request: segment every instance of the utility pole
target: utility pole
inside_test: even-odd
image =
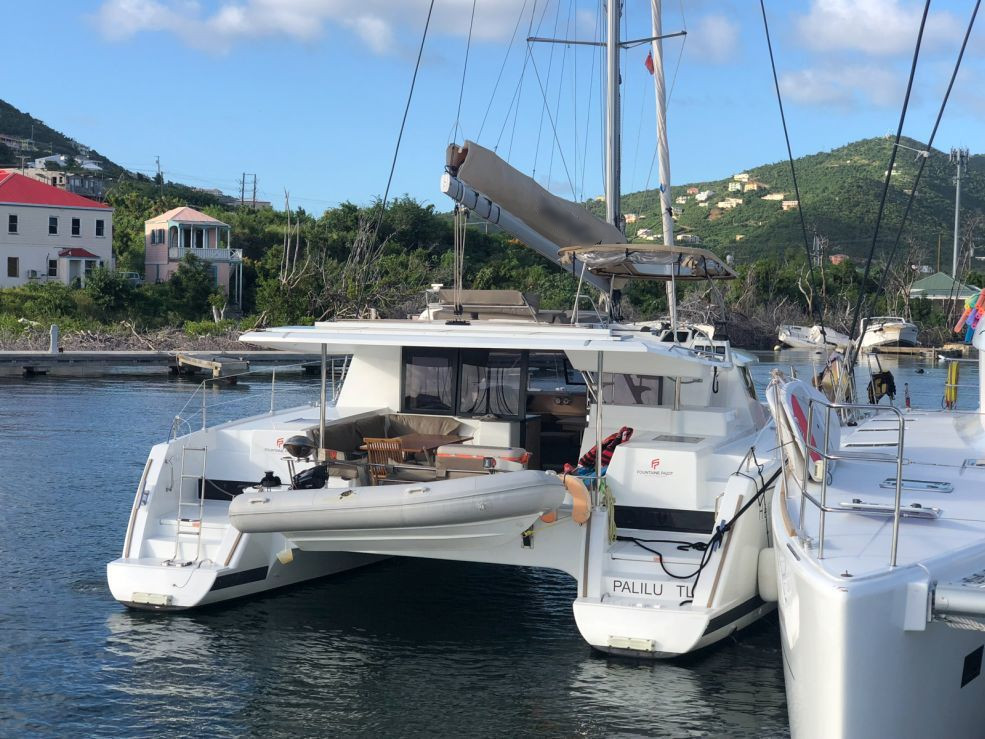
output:
[[[956,175],[954,180],[956,188],[955,203],[954,235],[953,242],[953,266],[952,277],[956,282],[958,278],[958,261],[960,234],[960,200],[962,171],[967,167],[969,152],[968,148],[952,148],[950,152],[949,161],[956,166]]]
[[[24,172],[25,166],[25,162],[28,157],[24,155],[21,155],[17,158],[19,158],[21,163],[20,167],[22,175]]]
[[[253,174],[253,183],[252,202],[252,206],[255,211],[256,208],[256,201],[257,185],[257,181],[256,174]]]
[[[240,205],[242,208],[245,204],[245,189],[246,173],[243,171],[241,179],[241,186]]]
[[[157,175],[160,185],[160,195],[163,200],[164,194],[164,180],[163,175],[160,164],[160,158],[157,154],[155,158],[156,160]]]
[[[941,262],[941,252],[942,240],[942,236],[939,232],[937,246],[937,257],[936,272],[940,272]]]

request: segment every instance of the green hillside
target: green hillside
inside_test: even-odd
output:
[[[59,131],[50,127],[42,121],[18,109],[5,101],[0,100],[0,134],[31,140],[34,145],[27,151],[12,151],[0,142],[0,166],[8,166],[19,164],[21,155],[26,156],[29,160],[55,154],[62,154],[75,157],[83,156],[103,162],[104,171],[108,176],[115,177],[125,170],[99,152],[87,147]]]
[[[727,191],[732,175],[720,180],[682,184],[672,188],[672,201],[686,195],[686,203],[673,205],[680,209],[675,232],[699,235],[703,245],[733,254],[738,262],[785,252],[789,247],[803,248],[798,211],[783,211],[779,200],[763,200],[769,194],[784,193],[784,199],[795,200],[788,161],[783,161],[746,170],[750,180],[760,182],[765,188],[753,192]],[[892,143],[888,138],[871,138],[795,160],[803,211],[808,228],[829,239],[829,253],[866,254],[870,245]],[[927,163],[904,235],[918,246],[929,260],[936,252],[938,235],[943,237],[946,255],[953,232],[954,170],[945,152],[933,150]],[[897,157],[881,230],[880,244],[893,241],[919,166],[914,153],[903,148]],[[972,156],[962,187],[962,223],[985,217],[985,155]],[[661,233],[657,191],[651,190],[623,196],[623,212],[639,214],[639,221],[626,227],[631,237],[640,229],[651,229],[656,235]],[[704,208],[686,190],[691,187],[715,191]],[[731,209],[720,208],[715,205],[727,197],[741,198],[742,203]],[[603,204],[592,201],[588,206],[599,214]],[[918,149],[922,144],[905,138],[905,145]]]

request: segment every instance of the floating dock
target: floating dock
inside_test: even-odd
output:
[[[249,372],[250,366],[249,361],[241,357],[217,356],[202,356],[178,351],[170,368],[173,374],[192,376],[198,375],[202,370],[211,373],[212,379],[221,380],[231,383],[235,383],[238,376]]]
[[[212,372],[214,377],[217,365],[221,376],[243,372],[251,365],[263,364],[295,366],[300,372],[305,364],[320,363],[320,355],[284,352],[246,351],[231,355],[213,351],[180,352],[176,351],[67,351],[54,353],[46,351],[0,351],[0,376],[20,376],[27,377],[49,375],[55,376],[84,377],[112,374],[145,374],[157,372],[173,372],[172,367],[179,366],[179,356],[183,358],[184,366],[189,368],[193,366]],[[342,358],[330,358],[338,361]]]

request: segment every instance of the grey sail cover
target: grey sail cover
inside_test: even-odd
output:
[[[626,243],[626,238],[619,229],[598,219],[582,206],[552,194],[531,178],[511,166],[492,151],[466,139],[464,146],[450,144],[446,158],[449,170],[461,180],[491,200],[545,238],[561,247],[580,244],[599,244]]]

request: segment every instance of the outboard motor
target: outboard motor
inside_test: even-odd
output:
[[[292,480],[294,489],[320,489],[326,486],[328,478],[328,468],[327,464],[318,464],[316,466],[303,470],[295,475]]]
[[[868,399],[870,404],[877,404],[882,397],[888,396],[892,402],[895,399],[896,391],[894,376],[890,371],[884,370],[873,374],[867,388]]]

